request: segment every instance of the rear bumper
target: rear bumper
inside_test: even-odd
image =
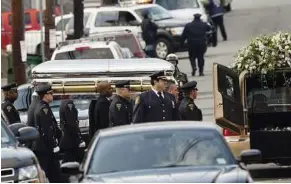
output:
[[[243,150],[246,150],[250,149],[250,141],[248,137],[243,137],[245,138],[237,136],[236,136],[233,136],[229,137],[225,137],[226,140],[234,156],[238,159],[240,158],[240,155]]]

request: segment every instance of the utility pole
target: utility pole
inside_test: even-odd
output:
[[[22,60],[20,42],[22,40],[24,40],[24,30],[23,11],[23,7],[22,0],[11,0],[12,14],[12,54],[13,70],[14,78],[16,82],[18,85],[26,83],[25,63]]]
[[[81,38],[83,36],[84,32],[83,18],[84,16],[84,5],[83,0],[74,0],[74,38],[77,39]]]
[[[55,0],[46,0],[46,4],[45,19],[45,57],[50,60],[52,52],[51,54],[50,43],[50,31],[51,29],[55,29],[55,23],[53,15],[54,9]]]

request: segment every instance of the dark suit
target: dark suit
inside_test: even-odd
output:
[[[89,128],[90,130],[90,137],[92,138],[97,130],[98,130],[110,127],[109,126],[109,109],[111,102],[112,101],[108,100],[106,96],[100,96],[97,100],[95,105],[94,112],[94,122],[91,123]]]
[[[10,101],[6,99],[5,98],[4,103],[3,101],[1,105],[2,111],[6,117],[8,121],[9,124],[19,123],[21,122],[19,114],[15,107],[14,108],[13,102]]]
[[[152,90],[143,93],[137,97],[134,109],[133,116],[133,123],[151,122],[164,121],[171,121],[180,120],[180,118],[177,105],[172,94],[165,92],[164,91],[164,96],[163,100],[160,99],[156,93]]]
[[[192,98],[185,97],[181,102],[179,109],[182,120],[189,120],[198,121],[202,121],[202,112],[195,104]]]
[[[116,95],[113,100],[110,106],[109,111],[109,117],[110,127],[129,124],[132,122],[132,115],[133,109],[131,101],[128,100],[118,95]]]

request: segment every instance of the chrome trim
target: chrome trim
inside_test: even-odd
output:
[[[14,168],[8,168],[4,169],[1,169],[1,179],[4,178],[11,177],[15,175],[15,171]],[[3,177],[2,172],[4,171],[8,171],[11,170],[12,172],[12,174],[8,175],[4,175]],[[1,180],[1,182],[2,182],[2,181]]]

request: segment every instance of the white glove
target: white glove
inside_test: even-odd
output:
[[[60,150],[60,148],[58,146],[54,148],[53,151],[55,153],[59,152]]]
[[[80,149],[81,148],[86,146],[86,144],[83,140],[79,145]]]

